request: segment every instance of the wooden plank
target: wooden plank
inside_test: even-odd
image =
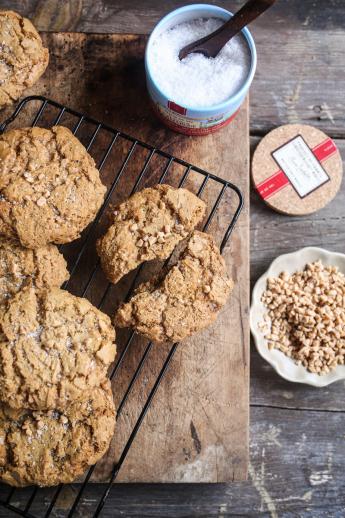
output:
[[[345,34],[343,30],[345,16],[342,2],[338,0],[304,0],[287,0],[276,4],[269,12],[255,23],[253,30],[259,54],[258,71],[252,88],[251,107],[251,133],[261,135],[277,125],[296,122],[312,124],[323,129],[331,135],[341,138],[345,137],[343,82],[345,63],[345,55],[342,50],[345,44]],[[159,18],[182,3],[177,0],[168,0],[163,3],[156,0],[145,1],[145,10],[140,1],[115,0],[104,0],[96,2],[89,0],[72,0],[61,3],[57,0],[40,1],[34,0],[20,0],[6,1],[2,0],[2,4],[29,15],[41,30],[73,30],[91,32],[112,32],[149,33]],[[238,1],[223,0],[216,3],[232,10],[236,10],[242,2]]]
[[[168,375],[160,389],[120,473],[120,481],[159,482],[221,482],[245,479],[247,474],[248,446],[249,369],[248,364],[249,336],[248,325],[249,273],[249,216],[246,208],[225,251],[225,257],[231,274],[235,281],[235,288],[229,303],[215,324],[203,333],[180,346]],[[152,144],[210,171],[239,185],[248,201],[249,134],[247,102],[233,124],[221,132],[201,139],[182,136],[163,128],[151,113],[146,93],[142,61],[146,40],[146,36],[133,36],[65,34],[48,33],[43,37],[51,52],[51,63],[43,79],[29,93],[40,92]],[[131,396],[118,422],[116,435],[108,457],[100,463],[95,479],[102,480],[107,476],[122,449],[162,363],[167,350],[163,346],[154,348],[146,365],[143,369]],[[143,343],[139,341],[133,345],[124,371],[114,386],[115,397],[118,402],[143,351]],[[220,240],[229,222],[229,211],[234,210],[236,198],[216,216],[217,223],[209,230]],[[205,190],[207,199],[216,199],[220,186]],[[120,198],[125,196],[128,189],[124,181]],[[137,167],[132,165],[129,174]]]
[[[96,3],[91,0],[66,0],[62,3],[58,0],[1,0],[1,9],[13,9],[32,19],[40,31],[67,31],[109,33],[126,33],[145,34],[150,32],[154,24],[165,14],[176,8],[189,3],[195,3],[190,1],[184,2],[177,0],[165,0],[163,4],[160,0],[145,0],[145,7],[141,0],[100,0]],[[270,14],[255,23],[262,27],[278,30],[282,27],[286,27],[298,29],[310,28],[315,30],[324,31],[343,28],[344,12],[341,0],[319,0],[316,5],[314,0],[304,0],[302,4],[299,0],[287,0],[278,3],[271,9]],[[235,11],[243,4],[243,0],[218,0],[217,2],[204,0],[199,3],[214,3],[231,11]]]
[[[252,408],[250,476],[248,482],[225,484],[119,484],[113,487],[102,514],[103,518],[137,517],[147,518],[222,517],[278,518],[343,518],[345,511],[345,496],[344,473],[345,469],[344,444],[344,413],[332,413],[313,411],[295,411],[264,408]],[[77,516],[91,517],[103,487],[96,484],[89,487]],[[64,516],[77,489],[71,485],[58,504],[54,516]],[[32,513],[41,516],[42,503],[49,501],[49,490],[40,491],[33,504]],[[31,491],[27,489],[24,500],[21,491],[15,494],[14,501],[24,503]],[[8,518],[9,513],[0,508],[0,518]]]

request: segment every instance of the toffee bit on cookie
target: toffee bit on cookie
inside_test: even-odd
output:
[[[32,429],[31,431],[30,423],[27,421],[25,421],[22,426],[22,428],[25,432],[27,436],[31,437],[33,434]]]
[[[177,223],[176,225],[175,223],[175,228],[178,232],[182,232],[184,230],[184,226],[181,224]]]
[[[46,205],[47,201],[45,197],[41,197],[36,201],[38,202],[36,202],[39,207],[41,207],[45,205]]]
[[[37,422],[37,427],[39,430],[43,429],[44,425],[43,421],[39,420]]]
[[[154,236],[150,236],[148,240],[149,244],[152,246],[157,242],[157,238]]]
[[[290,276],[286,272],[282,272],[277,278],[268,278],[266,290],[262,296],[262,301],[269,312],[264,318],[265,322],[261,322],[261,330],[266,332],[265,337],[269,349],[278,349],[311,372],[321,375],[329,372],[337,366],[345,364],[345,276],[335,266],[324,266],[321,261],[306,264],[303,271],[296,272]]]
[[[34,181],[34,179],[32,175],[28,172],[24,172],[23,177],[24,175],[24,177],[29,183],[33,183]]]
[[[135,231],[139,230],[138,229],[138,225],[135,223],[134,223],[130,226],[130,230]]]

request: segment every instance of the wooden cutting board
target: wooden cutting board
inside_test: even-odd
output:
[[[120,472],[118,482],[227,482],[246,479],[247,474],[248,452],[249,331],[248,316],[249,282],[249,213],[248,209],[249,159],[248,101],[242,108],[234,123],[217,133],[206,137],[188,137],[174,133],[163,127],[150,112],[145,86],[143,59],[146,37],[135,35],[96,35],[49,33],[42,35],[51,55],[49,68],[42,79],[28,94],[42,94],[96,118],[183,159],[237,184],[244,194],[247,203],[225,252],[228,269],[235,282],[235,289],[227,306],[213,326],[180,346]],[[119,420],[113,443],[108,454],[96,469],[94,480],[101,481],[106,478],[130,432],[145,395],[162,363],[164,348],[159,347],[154,349]],[[134,349],[123,369],[121,380],[125,383],[129,375],[126,369],[132,369],[141,354]],[[114,386],[116,401],[118,389]]]

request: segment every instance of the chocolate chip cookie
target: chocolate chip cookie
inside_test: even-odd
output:
[[[87,468],[97,462],[107,450],[114,432],[115,420],[115,410],[109,381],[105,381],[104,386],[86,391],[83,400],[71,403],[64,411],[55,410],[45,411],[13,410],[5,404],[0,404],[0,480],[14,486],[25,486],[29,485],[52,486],[61,483],[70,483],[85,472]]]
[[[12,11],[0,11],[0,108],[15,101],[21,96],[25,89],[36,83],[47,67],[49,59],[48,49],[44,48],[40,37],[35,28],[29,20]]]
[[[49,243],[67,243],[79,237],[80,233],[94,218],[102,203],[106,189],[101,182],[98,171],[93,160],[84,147],[68,128],[57,126],[51,129],[29,128],[11,130],[0,136],[0,234],[19,239],[22,245],[29,248],[39,248]]]
[[[201,232],[194,231],[172,266],[168,266],[168,272],[163,273],[162,277],[141,285],[128,303],[124,303],[119,309],[115,317],[115,324],[120,327],[129,327],[153,341],[160,342],[171,341],[175,342],[180,341],[208,326],[216,319],[218,313],[226,302],[233,285],[227,274],[224,260],[221,255],[211,236]]]
[[[157,259],[166,259],[172,252],[177,244],[187,236],[201,221],[205,214],[206,207],[205,203],[188,190],[182,188],[176,189],[167,185],[157,185],[157,186],[145,189],[135,194],[116,208],[112,217],[113,222],[107,232],[97,243],[97,249],[103,269],[109,280],[114,283],[118,282],[124,275],[137,267],[141,262]]]
[[[33,286],[39,288],[60,287],[69,277],[65,261],[63,256],[54,245],[50,245],[34,250],[23,248],[17,240],[0,236],[0,305],[2,304],[26,286]]]
[[[0,400],[15,408],[29,408],[33,410],[40,410],[64,408],[72,402],[82,398],[86,389],[96,388],[106,379],[108,367],[115,357],[116,349],[114,343],[115,333],[108,316],[99,311],[88,301],[74,296],[65,291],[55,288],[48,290],[36,290],[32,288],[25,288],[10,300],[0,316]]]

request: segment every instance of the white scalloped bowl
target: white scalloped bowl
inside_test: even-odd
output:
[[[321,376],[310,372],[304,367],[297,364],[280,351],[275,349],[269,350],[267,346],[267,341],[264,337],[264,332],[259,329],[258,324],[263,321],[264,315],[267,311],[264,305],[261,301],[261,297],[266,288],[267,279],[270,277],[277,277],[282,271],[286,271],[291,274],[297,271],[303,270],[306,264],[315,261],[320,260],[326,265],[337,266],[341,272],[345,274],[345,255],[339,253],[331,252],[321,248],[313,247],[307,247],[292,253],[282,255],[273,261],[268,270],[259,278],[254,287],[252,295],[252,303],[250,313],[250,326],[257,350],[262,357],[275,369],[277,373],[288,381],[307,384],[317,387],[323,387],[337,381],[345,379],[345,365],[339,365],[332,371]]]

